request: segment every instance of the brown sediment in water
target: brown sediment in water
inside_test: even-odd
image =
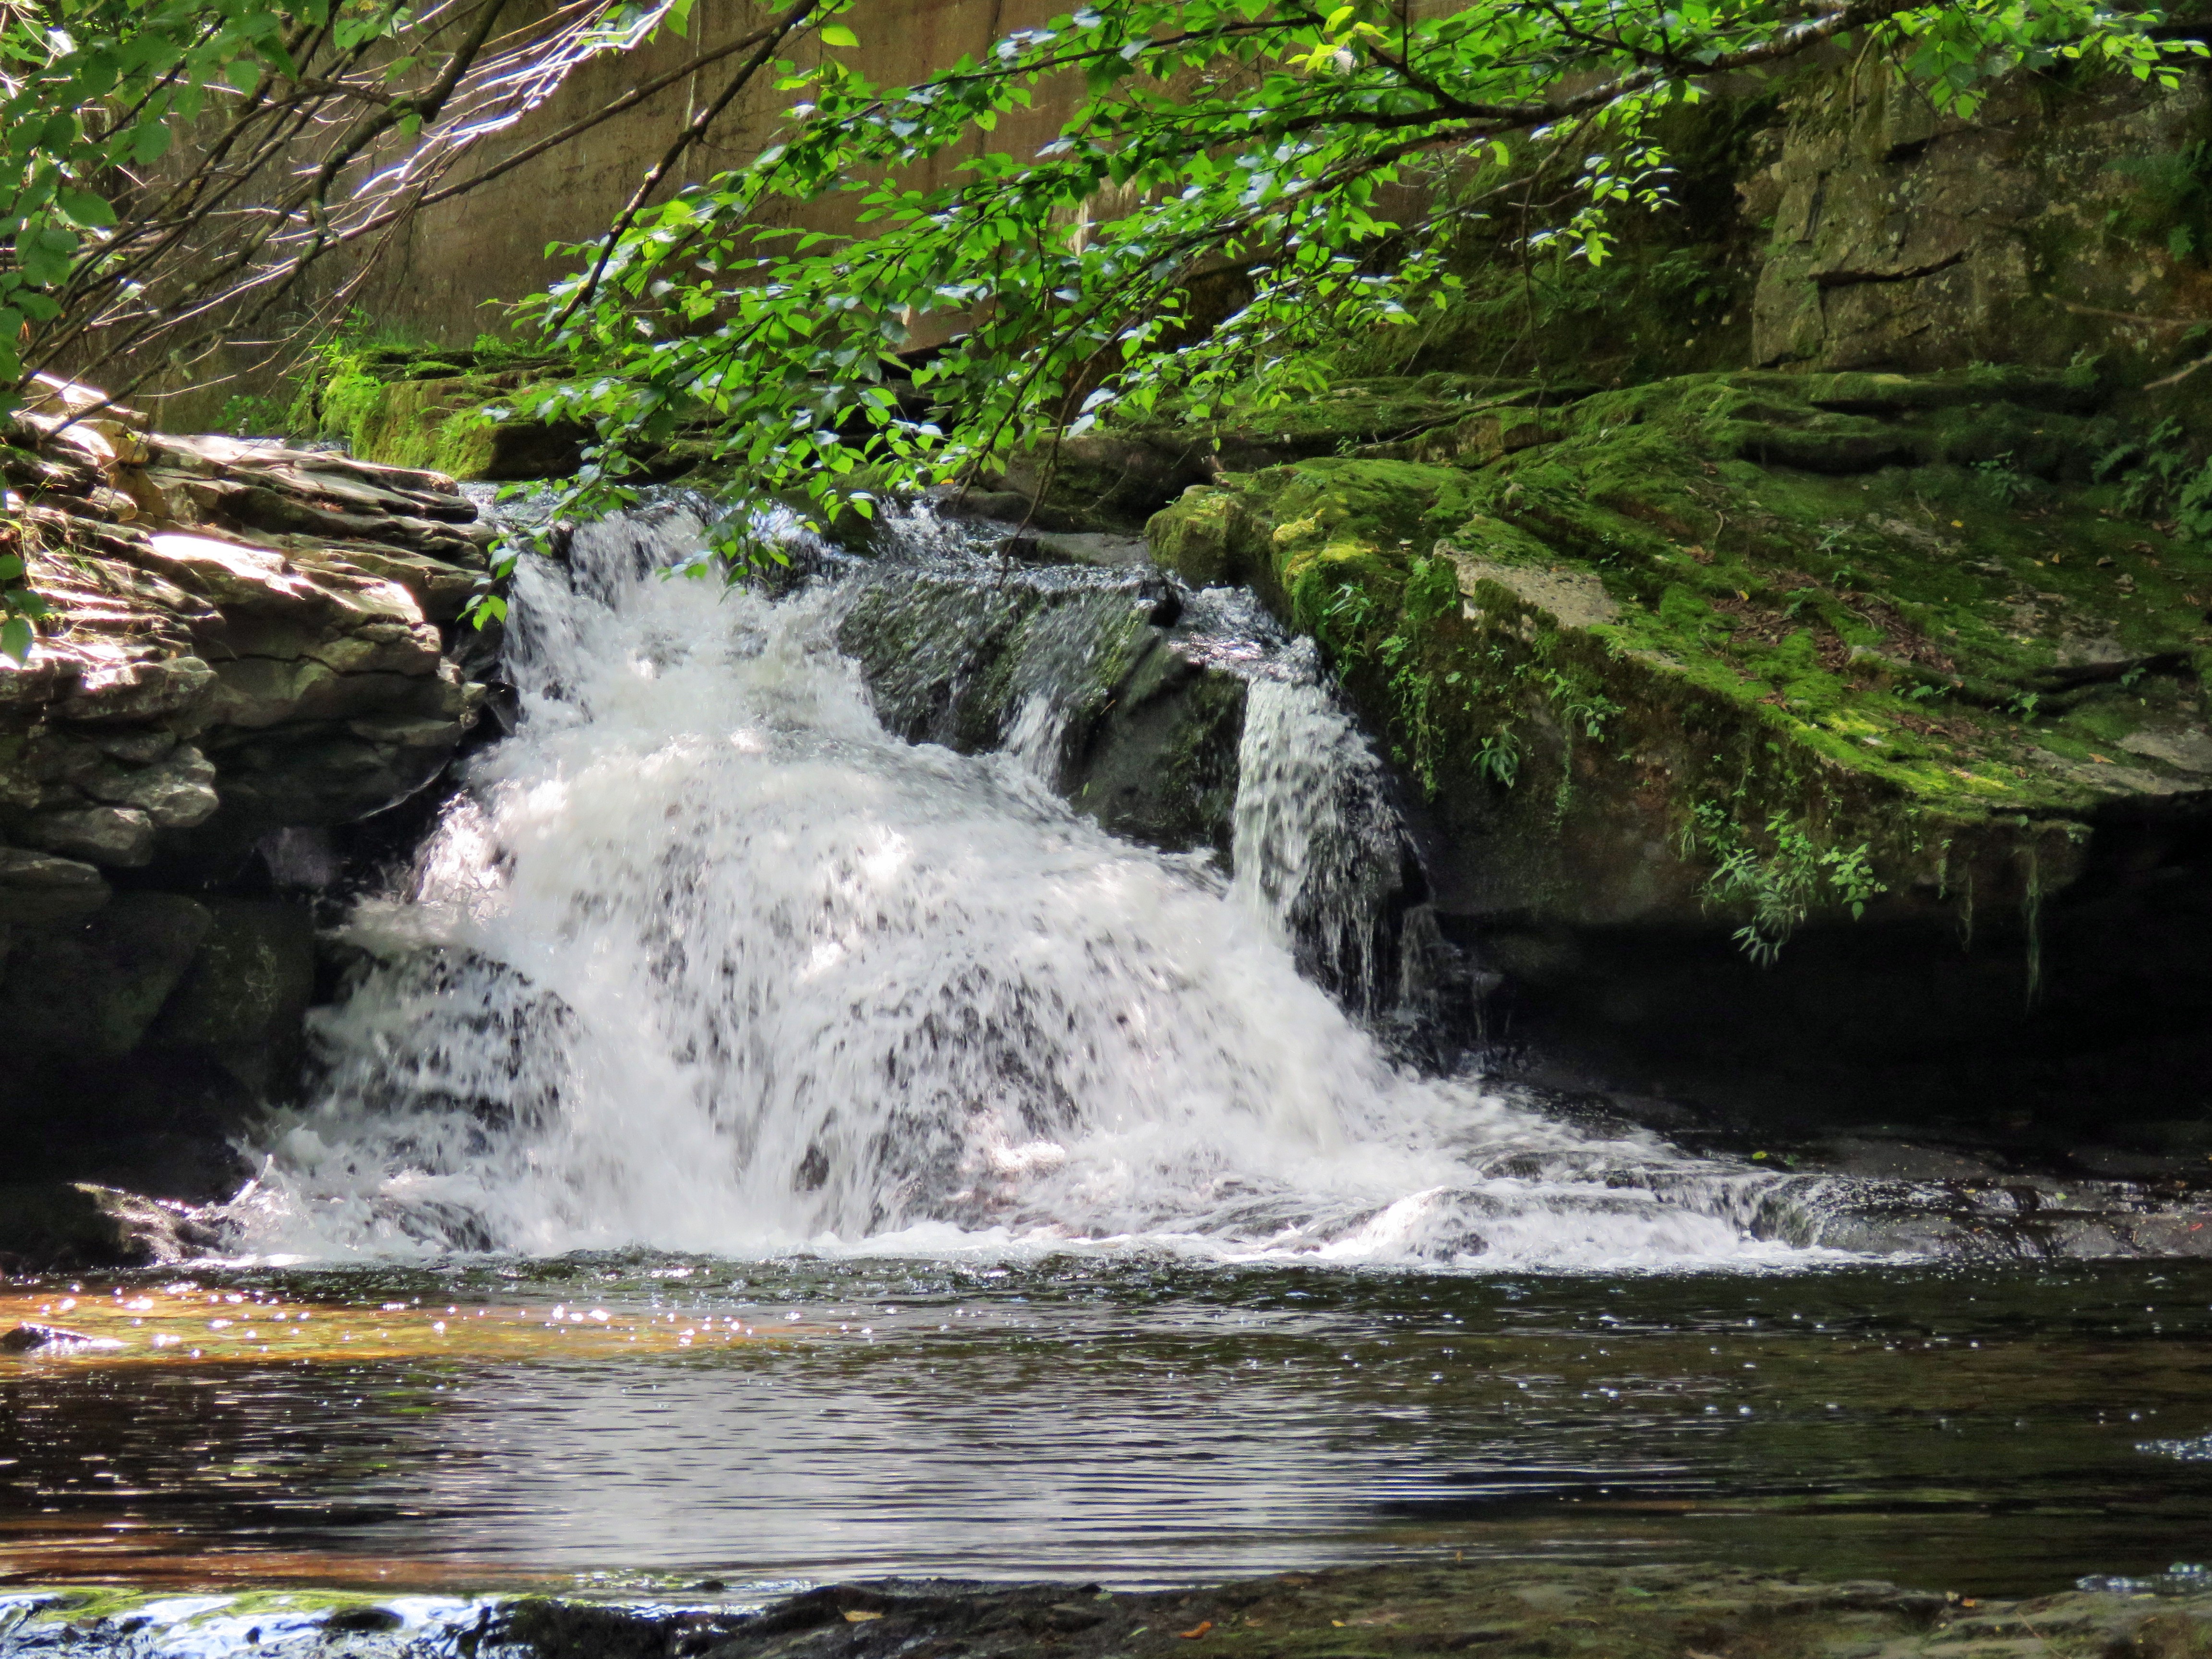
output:
[[[749,1344],[787,1342],[820,1334],[806,1323],[785,1321],[763,1329],[735,1313],[682,1312],[581,1303],[539,1304],[410,1297],[399,1302],[301,1299],[181,1279],[156,1286],[120,1286],[104,1291],[0,1295],[0,1333],[30,1327],[58,1327],[93,1342],[29,1346],[18,1352],[0,1352],[0,1363],[128,1364],[134,1362],[315,1361],[443,1358],[488,1360],[670,1355]]]
[[[289,1589],[445,1596],[466,1594],[572,1595],[589,1586],[589,1575],[523,1568],[515,1564],[465,1558],[354,1556],[334,1551],[292,1551],[229,1548],[166,1526],[125,1523],[72,1532],[40,1531],[25,1547],[10,1540],[9,1532],[31,1528],[0,1526],[0,1587],[94,1586],[157,1595]]]

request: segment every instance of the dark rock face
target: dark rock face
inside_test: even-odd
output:
[[[860,662],[885,728],[913,742],[936,742],[965,754],[1024,747],[1054,787],[1109,830],[1168,850],[1230,849],[1246,687],[1236,676],[1204,664],[1179,644],[1169,626],[1176,617],[1167,587],[1148,572],[1111,585],[1061,586],[1018,572],[1003,583],[935,574],[890,574],[866,585],[839,627],[839,644]]]
[[[1156,628],[1144,648],[1073,753],[1061,786],[1072,802],[1112,831],[1172,851],[1210,847],[1225,859],[1231,848],[1246,691],[1242,680],[1188,656]]]
[[[34,588],[53,606],[27,663],[0,659],[0,1000],[9,1011],[12,1063],[0,1077],[0,1121],[18,1180],[95,1178],[173,1200],[226,1196],[240,1176],[228,1145],[258,1104],[289,1086],[314,974],[313,939],[305,908],[235,890],[255,845],[279,831],[349,825],[404,802],[442,771],[475,720],[484,693],[454,665],[445,635],[483,576],[491,532],[447,477],[264,444],[149,434],[82,388],[56,386],[13,427],[0,462],[16,514],[9,528]],[[100,1245],[105,1224],[49,1227],[63,1257],[143,1254],[140,1242]],[[83,1208],[64,1183],[46,1209],[65,1218]]]
[[[188,1207],[88,1183],[52,1182],[0,1186],[0,1272],[63,1271],[121,1266],[152,1266],[203,1255],[217,1243],[214,1231],[196,1221]],[[25,1347],[50,1346],[42,1340]]]

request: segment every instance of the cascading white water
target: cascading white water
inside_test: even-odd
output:
[[[1362,1012],[1373,1015],[1383,994],[1380,921],[1401,883],[1401,838],[1389,802],[1382,769],[1348,715],[1313,675],[1259,675],[1250,684],[1241,743],[1233,850],[1236,896],[1248,911],[1269,923],[1277,939],[1302,959],[1309,972],[1338,986]]]
[[[1650,1139],[1596,1139],[1468,1085],[1405,1073],[1294,964],[1290,936],[1315,918],[1357,915],[1371,834],[1328,819],[1377,784],[1349,726],[1309,686],[1264,681],[1250,697],[1232,886],[1197,857],[1160,854],[1115,839],[1071,811],[1018,756],[964,757],[886,734],[857,669],[834,645],[840,584],[823,580],[780,601],[653,574],[696,548],[698,521],[678,510],[584,529],[568,571],[532,561],[518,574],[507,659],[526,716],[517,735],[486,753],[422,854],[411,891],[362,907],[351,931],[378,963],[318,1030],[328,1074],[313,1103],[270,1129],[262,1180],[236,1212],[245,1249],[276,1255],[465,1248],[536,1253],[633,1245],[744,1255],[831,1240],[885,1248],[1132,1238],[1218,1252],[1304,1251],[1339,1257],[1591,1266],[1769,1254],[1725,1218],[1729,1184]]]

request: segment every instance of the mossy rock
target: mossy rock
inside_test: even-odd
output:
[[[1596,389],[1586,384],[1431,371],[1418,376],[1375,376],[1340,380],[1321,396],[1263,406],[1195,409],[1172,402],[1141,427],[1112,426],[1016,459],[1002,481],[1024,503],[1038,502],[1055,527],[1135,528],[1189,486],[1222,476],[1319,458],[1358,453],[1393,455],[1402,459],[1486,461],[1550,437],[1553,413]]]
[[[1747,927],[1762,950],[1808,917],[1977,902],[2015,908],[2063,890],[2090,866],[2099,827],[2118,816],[2182,810],[2212,789],[2212,745],[2199,671],[2211,658],[2212,550],[2124,514],[2118,486],[2091,483],[2092,461],[2124,440],[2087,375],[1971,370],[1942,376],[1699,374],[1589,397],[1547,415],[1548,438],[1472,465],[1403,459],[1394,447],[1266,469],[1191,489],[1148,526],[1156,555],[1194,581],[1246,580],[1325,647],[1453,845],[1481,848],[1446,879],[1471,915],[1540,914],[1573,923]]]
[[[332,354],[295,411],[295,422],[326,436],[343,439],[354,456],[386,465],[426,469],[461,479],[508,480],[559,477],[575,471],[589,433],[581,424],[519,416],[562,368],[553,359],[491,357],[477,367],[479,354],[447,352],[428,355],[386,347]]]

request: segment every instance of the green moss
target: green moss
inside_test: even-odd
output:
[[[1183,536],[1321,641],[1423,793],[1546,884],[1545,900],[1564,914],[1732,906],[1768,940],[1781,914],[1864,905],[1868,884],[1936,893],[1972,867],[1985,896],[2063,882],[2074,858],[2066,831],[2149,775],[2201,787],[2148,750],[2116,756],[2138,731],[2201,731],[2212,552],[2124,515],[2118,487],[2089,483],[2079,457],[2116,430],[2077,377],[1978,371],[1937,376],[1698,375],[1589,397],[1559,416],[1557,440],[1474,468],[1331,458],[1231,478],[1155,520],[1154,544],[1173,553]],[[1689,834],[1680,870],[1653,872],[1637,842]],[[1698,812],[1717,805],[1729,830],[1725,845]],[[1992,462],[2033,487],[1992,487]]]
[[[460,479],[541,475],[557,465],[563,445],[547,442],[550,429],[528,418],[514,418],[553,382],[544,378],[560,368],[556,360],[526,357],[502,350],[453,351],[339,341],[324,348],[316,369],[290,412],[294,428],[344,441],[352,454],[382,464],[434,470]]]

